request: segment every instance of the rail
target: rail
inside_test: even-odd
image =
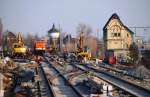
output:
[[[97,70],[93,68],[90,68],[85,65],[73,65],[75,66],[81,70],[83,70],[89,72],[89,71],[91,72],[97,77],[104,80],[105,81],[115,86],[124,91],[125,91],[130,94],[134,96],[141,97],[148,97],[150,95],[150,91],[146,89],[133,84],[126,81],[110,74],[102,71]]]
[[[47,85],[51,95],[51,97],[56,97],[56,96],[53,89],[52,88],[50,83],[46,76],[44,71],[42,67],[40,62],[38,62],[40,68],[44,77],[44,79]]]
[[[61,72],[59,72],[59,70],[52,65],[51,64],[47,59],[47,58],[44,57],[46,61],[49,65],[51,67],[60,75],[67,84],[68,85],[70,86],[72,90],[76,93],[78,97],[83,97],[82,93],[81,95],[80,93],[68,80],[66,77],[65,78]]]

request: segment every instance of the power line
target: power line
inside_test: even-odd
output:
[[[129,27],[127,28],[134,29],[135,37],[137,36],[137,30],[139,29],[143,29],[144,32],[148,30],[146,29],[150,29],[150,27],[148,26],[143,27],[145,26],[141,27],[143,26],[139,27],[141,26],[132,26],[134,27]]]
[[[131,28],[150,28],[150,27],[146,26],[148,27],[138,27],[134,26],[136,27],[128,27]]]

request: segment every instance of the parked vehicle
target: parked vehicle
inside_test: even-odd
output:
[[[44,40],[36,40],[34,46],[34,52],[35,54],[40,55],[44,53],[45,53],[46,49],[46,44]]]

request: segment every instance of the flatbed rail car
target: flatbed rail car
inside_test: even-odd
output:
[[[34,53],[37,55],[43,55],[41,54],[45,53],[46,49],[46,42],[43,40],[37,40],[36,42],[35,40],[34,49]]]

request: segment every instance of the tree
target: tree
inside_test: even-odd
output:
[[[138,47],[135,42],[134,42],[130,45],[129,50],[127,61],[132,64],[135,64],[137,61],[139,57],[139,52]]]
[[[80,23],[77,27],[77,35],[79,36],[82,31],[84,35],[84,37],[86,37],[90,36],[92,32],[92,28],[88,25],[83,23]]]
[[[86,24],[80,23],[77,27],[77,37],[79,37],[81,32],[83,32],[83,47],[85,47],[89,48],[91,52],[91,56],[94,57],[96,57],[97,53],[96,55],[97,51],[97,40],[93,35],[92,37],[92,32],[93,32],[91,27],[90,26]]]
[[[34,41],[33,37],[29,32],[24,40],[25,46],[26,44],[29,48],[33,49]]]
[[[39,36],[37,32],[34,37],[34,40],[38,40],[39,38]]]

